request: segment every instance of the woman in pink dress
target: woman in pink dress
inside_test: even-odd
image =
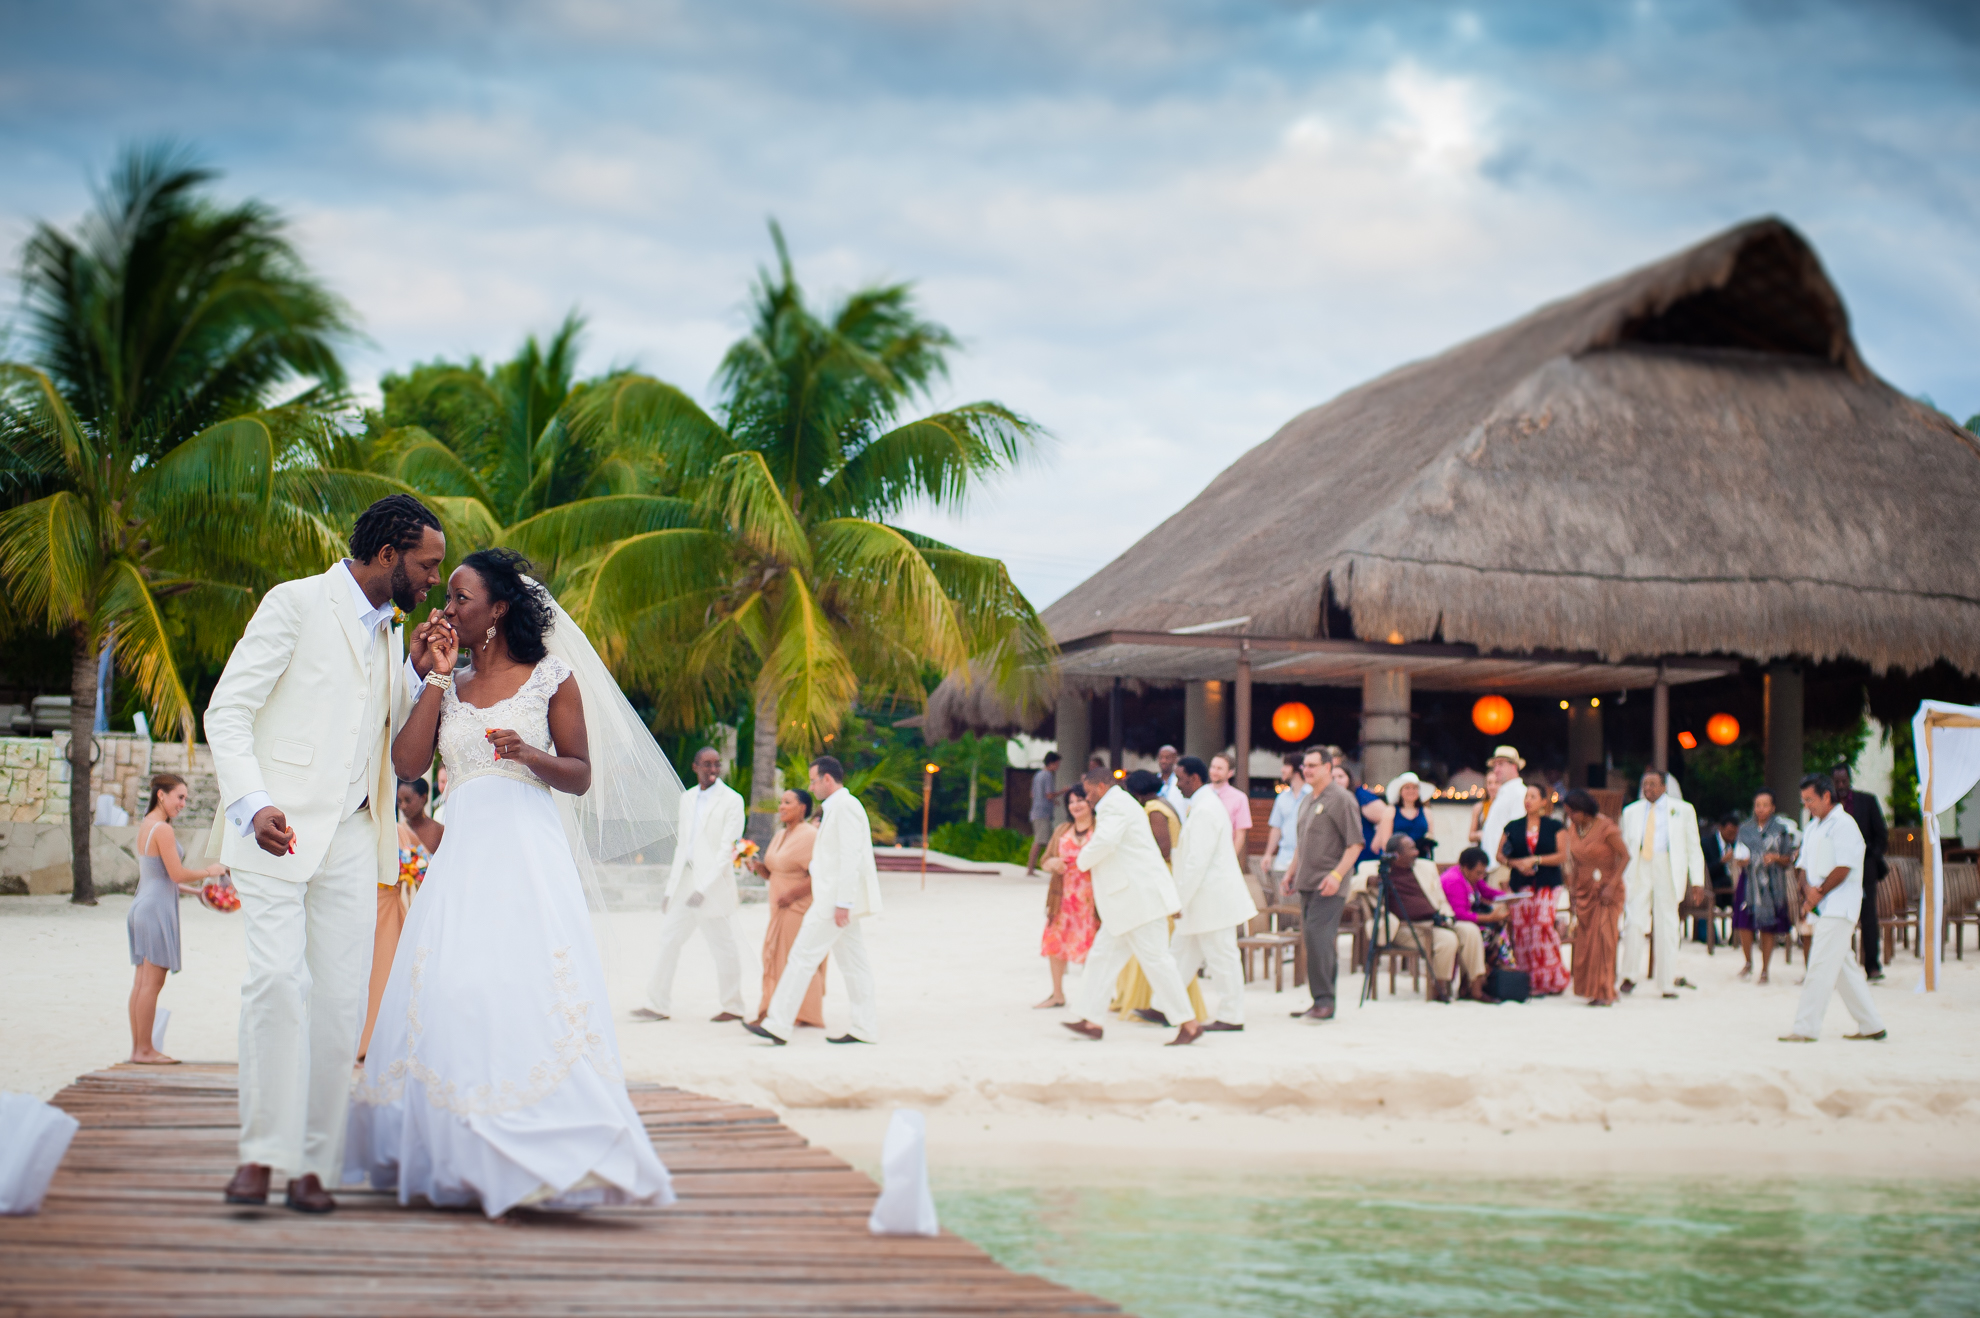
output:
[[[1066,800],[1071,822],[1060,826],[1049,841],[1044,869],[1054,877],[1047,899],[1047,922],[1041,942],[1041,955],[1049,959],[1053,984],[1051,996],[1037,1005],[1040,1009],[1066,1006],[1063,978],[1067,963],[1083,964],[1099,928],[1089,873],[1077,867],[1078,854],[1092,835],[1094,816],[1082,788],[1076,785],[1067,792]]]

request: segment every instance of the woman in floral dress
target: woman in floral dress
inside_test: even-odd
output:
[[[1047,922],[1041,941],[1041,955],[1049,960],[1053,982],[1051,995],[1036,1006],[1043,1008],[1065,1007],[1066,1001],[1062,982],[1067,963],[1083,964],[1096,935],[1098,923],[1089,873],[1077,867],[1079,851],[1092,836],[1093,814],[1082,787],[1074,785],[1065,796],[1072,822],[1060,825],[1049,841],[1044,869],[1053,877],[1047,900]]]

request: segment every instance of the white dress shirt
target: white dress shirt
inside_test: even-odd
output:
[[[1820,901],[1816,912],[1821,916],[1859,918],[1863,899],[1863,875],[1867,849],[1859,827],[1846,810],[1837,805],[1822,820],[1811,819],[1803,835],[1803,842],[1797,858],[1797,867],[1803,870],[1808,883],[1818,888],[1837,867],[1848,867],[1847,877]]]
[[[345,559],[336,566],[342,570],[351,594],[360,627],[367,634],[375,633],[379,627],[389,625],[396,607],[389,597],[384,604],[374,606],[350,570],[350,560]],[[242,837],[252,836],[254,816],[261,810],[274,805],[267,791],[254,791],[231,803],[223,813]],[[416,673],[409,656],[404,669],[408,688],[413,700],[417,702],[426,682]],[[353,783],[358,785],[359,797],[346,803],[346,815],[353,813],[364,801],[361,788],[366,765],[359,763],[354,766]]]

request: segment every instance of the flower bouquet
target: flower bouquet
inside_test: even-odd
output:
[[[742,838],[737,841],[733,850],[732,865],[739,870],[748,869],[750,863],[759,853],[760,849],[757,843],[747,838]]]
[[[200,890],[199,900],[210,909],[225,913],[237,912],[241,905],[238,892],[227,879],[216,878],[207,880]]]
[[[429,863],[429,856],[422,850],[409,852],[402,848],[400,852],[399,877],[400,881],[408,886],[411,891],[417,891],[426,875]]]

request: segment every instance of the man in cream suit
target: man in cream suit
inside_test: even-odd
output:
[[[1176,780],[1191,807],[1172,855],[1172,875],[1182,911],[1171,938],[1171,950],[1184,985],[1202,968],[1207,968],[1215,1004],[1207,1031],[1241,1031],[1244,1027],[1244,976],[1237,943],[1237,927],[1258,914],[1231,845],[1233,830],[1201,759],[1185,755],[1176,764]]]
[[[225,1193],[229,1203],[264,1203],[273,1169],[288,1173],[287,1207],[325,1213],[336,1206],[323,1184],[340,1178],[351,1072],[365,1013],[378,884],[397,879],[396,784],[389,753],[390,738],[406,717],[435,643],[453,643],[443,621],[423,624],[401,681],[402,632],[392,624],[395,609],[409,612],[438,583],[446,546],[435,515],[408,495],[380,499],[356,520],[348,557],[320,576],[281,583],[266,594],[228,661],[206,712],[206,729],[224,809],[207,844],[230,867],[241,898],[247,959],[239,1035],[240,1166]]]
[[[1662,998],[1676,998],[1675,986],[1692,986],[1675,975],[1680,936],[1679,908],[1689,887],[1702,887],[1708,881],[1694,808],[1667,793],[1664,773],[1652,767],[1644,772],[1640,785],[1641,797],[1623,810],[1620,831],[1633,859],[1625,873],[1625,909],[1620,935],[1618,975],[1622,992],[1630,993],[1647,972],[1646,962],[1653,959],[1656,982]]]
[[[1182,908],[1176,886],[1157,846],[1142,806],[1102,767],[1090,767],[1083,778],[1086,795],[1094,804],[1094,834],[1079,853],[1078,865],[1090,874],[1101,927],[1090,949],[1078,991],[1079,1020],[1064,1023],[1069,1030],[1096,1041],[1103,1037],[1103,1028],[1094,1022],[1107,1013],[1116,979],[1130,957],[1137,959],[1151,987],[1153,1008],[1181,1028],[1172,1046],[1194,1043],[1205,1030],[1196,1018],[1168,944],[1166,919]],[[1228,818],[1219,825],[1228,830]]]
[[[671,1012],[671,993],[682,949],[697,930],[703,935],[715,964],[720,1008],[714,1022],[740,1021],[744,1015],[740,963],[731,919],[738,905],[733,851],[745,828],[746,810],[742,797],[721,780],[722,761],[714,747],[704,747],[696,753],[693,764],[698,786],[682,795],[675,857],[663,902],[659,957],[648,987],[649,1004],[630,1013],[639,1020],[667,1020]]]
[[[820,803],[821,821],[814,843],[811,867],[813,902],[803,921],[761,1026],[744,1020],[745,1029],[780,1046],[791,1037],[806,988],[826,955],[833,956],[844,979],[852,1014],[848,1033],[827,1040],[832,1044],[877,1043],[877,1006],[871,962],[862,931],[863,920],[881,913],[881,898],[871,840],[871,825],[861,802],[843,787],[844,768],[835,757],[821,755],[810,765],[810,791]]]
[[[1487,854],[1491,867],[1488,873],[1489,881],[1500,888],[1508,887],[1509,868],[1498,859],[1506,825],[1525,816],[1525,784],[1519,775],[1526,764],[1514,747],[1502,745],[1496,748],[1487,763],[1488,789],[1491,793],[1491,802],[1481,826],[1479,845]]]

